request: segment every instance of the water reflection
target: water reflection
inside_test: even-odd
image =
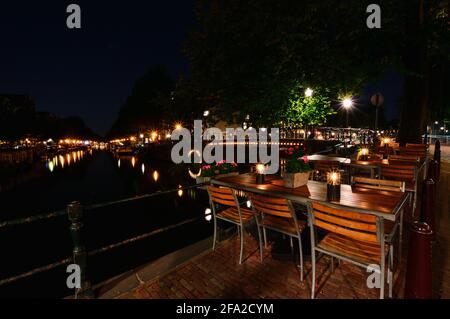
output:
[[[212,220],[212,212],[210,208],[206,208],[205,211],[205,220],[209,222],[210,221]]]
[[[134,168],[136,164],[136,158],[134,157],[133,156],[131,161],[132,165],[133,169]]]
[[[74,164],[80,161],[84,158],[84,151],[79,150],[81,151],[74,151],[66,154],[56,155],[52,158],[47,161],[46,164],[47,169],[51,172],[54,172],[56,168],[60,167],[63,168],[66,166],[71,166],[69,165]]]
[[[143,163],[141,166],[141,170],[143,175],[145,174],[145,166]]]
[[[179,197],[181,198],[183,196],[183,192],[184,193],[181,185],[179,185],[179,188],[178,193],[177,191]]]
[[[159,178],[159,173],[158,171],[154,171],[153,174],[153,180],[156,182],[158,182]]]

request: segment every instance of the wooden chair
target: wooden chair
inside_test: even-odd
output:
[[[426,144],[421,144],[407,143],[406,146],[406,148],[413,149],[426,150],[428,149],[428,145]]]
[[[390,164],[410,165],[414,165],[418,166],[420,163],[420,156],[404,155],[390,155],[388,159]]]
[[[398,192],[405,192],[405,182],[401,181],[388,180],[376,179],[357,177],[352,176],[351,185],[357,189],[365,189],[385,191]],[[398,220],[394,222],[386,220],[384,222],[384,228],[386,236],[385,240],[390,243],[393,241],[393,238],[396,234],[398,228],[399,228],[398,255],[400,261],[402,257],[402,249],[403,227],[403,220],[404,210],[402,209]]]
[[[266,229],[284,234],[290,237],[291,243],[291,249],[293,245],[292,238],[297,238],[299,247],[300,263],[300,280],[303,281],[304,272],[302,243],[301,238],[302,231],[306,228],[307,222],[303,220],[298,219],[291,202],[285,199],[269,197],[253,194],[247,194],[252,204],[252,207],[257,217],[256,219],[258,227],[263,229],[265,244],[267,240],[266,233]],[[260,248],[262,252],[262,243],[260,243]]]
[[[401,181],[376,179],[352,176],[351,183],[352,186],[369,189],[383,190],[387,191],[404,192],[405,190],[405,182]]]
[[[399,148],[396,153],[399,155],[413,156],[420,157],[420,160],[426,160],[428,157],[428,146],[425,144],[406,144],[406,147]]]
[[[214,226],[213,249],[214,251],[217,238],[217,219],[223,220],[237,225],[239,233],[241,246],[240,249],[240,255],[239,264],[242,264],[244,245],[244,231],[245,227],[254,217],[253,213],[251,210],[241,207],[240,206],[235,193],[232,189],[213,186],[208,186],[207,189],[214,218]],[[225,209],[219,212],[215,209],[218,204],[226,207]],[[258,227],[259,242],[261,246],[261,235]],[[262,251],[260,253],[262,257]]]
[[[385,273],[385,264],[387,258],[388,270],[387,280],[389,285],[389,296],[392,297],[392,281],[393,253],[392,246],[386,243],[384,239],[384,230],[383,219],[374,215],[366,214],[334,208],[328,204],[310,203],[309,201],[308,206],[311,240],[312,272],[312,291],[311,298],[315,298],[316,278],[316,252],[325,254],[331,256],[332,270],[334,272],[334,258],[346,261],[365,268],[366,270],[369,265],[378,265],[380,272],[380,299],[384,299]],[[322,240],[318,241],[315,234],[317,228],[329,231]]]
[[[405,190],[409,192],[413,193],[413,214],[414,216],[416,206],[417,196],[417,178],[416,180],[417,167],[414,165],[409,165],[387,164],[380,164],[380,178],[405,182]]]

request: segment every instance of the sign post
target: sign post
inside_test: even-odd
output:
[[[375,125],[374,132],[374,140],[376,139],[378,127],[378,120],[379,108],[382,104],[383,106],[384,99],[383,95],[381,93],[377,93],[373,95],[370,100],[372,105],[374,105],[376,109]]]

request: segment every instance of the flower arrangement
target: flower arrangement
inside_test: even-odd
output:
[[[209,164],[202,166],[202,172],[201,176],[204,177],[213,177],[218,174],[226,174],[230,173],[237,172],[238,166],[234,161],[230,163],[225,160],[223,160],[213,165],[209,165]]]
[[[205,165],[201,167],[201,176],[204,177],[213,177],[215,174],[215,167],[211,165]]]
[[[287,155],[285,171],[287,173],[306,173],[311,171],[312,170],[309,164],[308,156],[304,156],[303,151],[299,149],[298,145],[297,147],[293,148],[292,147],[287,150]]]

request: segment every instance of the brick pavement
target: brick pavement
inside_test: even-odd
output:
[[[311,273],[311,265],[308,259],[305,263],[306,273],[304,282],[300,282],[298,269],[293,260],[278,260],[273,258],[269,247],[265,252],[264,262],[260,263],[256,243],[253,237],[247,234],[246,243],[248,257],[242,265],[238,265],[239,255],[239,241],[235,239],[224,242],[214,251],[209,251],[196,257],[165,275],[142,284],[136,288],[117,297],[122,299],[137,298],[174,298],[201,299],[228,298],[232,299],[253,298],[310,298]],[[450,298],[450,226],[449,217],[450,163],[443,162],[441,172],[440,190],[437,200],[438,239],[434,247],[434,263],[433,280],[434,296],[438,298]],[[317,270],[319,286],[317,298],[359,299],[370,298],[378,298],[379,290],[367,288],[366,283],[367,274],[364,269],[342,261],[332,274],[329,265],[329,259],[325,257],[319,261]],[[402,260],[398,265],[394,278],[394,298],[403,298],[403,291],[406,260]],[[407,255],[406,248],[403,255],[405,259]]]

